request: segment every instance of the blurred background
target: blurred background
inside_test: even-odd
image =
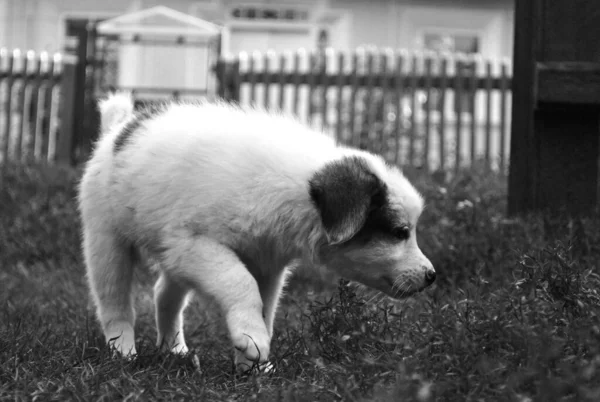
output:
[[[224,0],[132,1],[110,0],[0,0],[0,70],[5,72],[1,87],[0,130],[4,153],[19,158],[30,154],[37,159],[80,161],[85,159],[97,134],[96,100],[111,90],[132,90],[139,105],[171,98],[192,99],[221,97],[248,105],[259,105],[289,113],[336,138],[339,142],[380,153],[391,163],[423,169],[444,171],[470,166],[478,161],[495,170],[506,171],[509,154],[509,142],[514,9],[513,0],[330,0],[244,1]]]

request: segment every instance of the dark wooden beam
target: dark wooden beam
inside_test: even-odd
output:
[[[539,62],[537,65],[537,73],[536,88],[537,102],[553,102],[575,104],[600,105],[600,63],[580,62]]]
[[[515,4],[515,31],[513,67],[512,112],[510,152],[508,209],[509,215],[533,209],[535,198],[535,182],[537,171],[536,155],[537,151],[534,134],[534,121],[533,117],[535,105],[535,61],[539,56],[539,31],[541,12],[541,0],[517,0]]]
[[[509,213],[519,213],[535,210],[567,211],[573,214],[586,214],[598,206],[598,164],[600,153],[600,49],[595,41],[588,39],[600,37],[600,13],[595,0],[517,0],[515,11],[515,35],[513,89],[513,119],[511,143],[511,159],[509,185]]]

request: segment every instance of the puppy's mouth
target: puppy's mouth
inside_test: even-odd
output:
[[[404,299],[409,297],[424,290],[427,287],[418,288],[409,283],[408,286],[400,286],[392,279],[386,276],[381,278],[385,285],[385,289],[379,289],[391,297],[395,299]]]

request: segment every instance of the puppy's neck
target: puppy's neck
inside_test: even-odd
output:
[[[261,216],[252,217],[248,232],[240,239],[235,251],[251,272],[258,274],[264,274],[274,270],[279,270],[299,260],[303,263],[314,264],[318,258],[318,250],[325,238],[320,218],[308,195],[301,197],[296,194],[287,194],[283,192],[274,197],[266,197],[265,202],[261,207]]]

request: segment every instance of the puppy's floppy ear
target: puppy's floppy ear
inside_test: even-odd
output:
[[[319,211],[324,228],[330,244],[338,244],[350,240],[363,226],[371,210],[382,205],[385,199],[386,186],[369,168],[366,162],[362,157],[346,157],[328,164],[314,174],[309,183],[311,198]]]

